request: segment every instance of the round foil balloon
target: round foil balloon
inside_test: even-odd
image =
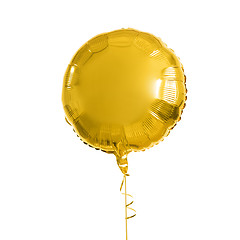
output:
[[[168,48],[160,39],[148,33],[142,32],[132,29],[123,29],[98,35],[90,40],[79,49],[71,61],[67,69],[64,79],[62,100],[67,120],[73,127],[76,132],[83,141],[96,149],[100,149],[106,152],[115,154],[122,165],[126,162],[126,157],[129,152],[143,150],[152,146],[162,140],[175,125],[180,118],[181,112],[184,107],[186,98],[185,77],[181,63],[172,50]]]

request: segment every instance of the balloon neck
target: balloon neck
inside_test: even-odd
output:
[[[123,155],[125,156],[116,156],[117,163],[121,171],[124,175],[127,174],[128,170],[128,164],[127,155]]]

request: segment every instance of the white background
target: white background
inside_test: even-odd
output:
[[[114,157],[88,147],[79,140],[65,120],[61,100],[61,93],[63,76],[67,66],[77,49],[89,39],[100,33],[129,27],[148,32],[160,37],[172,48],[181,59],[187,76],[188,100],[180,122],[163,142],[146,152],[129,154],[129,191],[134,197],[137,216],[129,221],[129,240],[139,239],[184,240],[240,240],[240,128],[239,124],[240,64],[240,40],[239,29],[240,19],[238,1],[189,1],[139,1],[86,1],[49,1],[22,1],[1,1],[0,8],[0,112],[1,116],[0,121],[0,240],[77,240],[110,239],[121,240],[125,239],[124,219],[124,200],[119,191],[122,176]]]

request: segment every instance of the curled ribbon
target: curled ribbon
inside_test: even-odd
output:
[[[128,194],[127,192],[127,188],[126,177],[129,176],[128,171],[128,165],[127,154],[123,154],[119,153],[121,154],[116,154],[116,157],[117,163],[120,169],[123,174],[123,179],[120,188],[120,193],[122,190],[124,184],[124,193],[122,193],[125,197],[125,216],[126,234],[126,240],[128,240],[127,222],[127,220],[136,216],[136,210],[130,207],[133,203],[134,202],[132,199],[132,201],[128,203],[127,201],[127,197],[129,197],[133,198],[132,195]],[[130,210],[134,213],[132,215],[128,216],[128,210]]]
[[[125,205],[126,213],[127,213],[127,211],[128,209],[134,212],[135,212],[133,215],[129,216],[128,215],[129,214],[126,214],[126,215],[125,218],[126,220],[132,218],[136,216],[136,211],[136,210],[128,206],[130,206],[134,203],[133,199],[130,203],[127,203],[127,196],[133,198],[133,196],[129,194],[126,193],[126,177],[130,175],[129,174],[125,174],[122,181],[120,189],[121,192],[122,190],[123,185],[125,182],[125,192],[121,194],[125,195]]]

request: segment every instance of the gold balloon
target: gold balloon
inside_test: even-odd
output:
[[[185,77],[181,63],[172,50],[168,48],[160,39],[148,33],[142,32],[132,29],[123,29],[98,35],[90,40],[79,49],[71,61],[67,69],[64,79],[62,96],[62,100],[67,120],[73,127],[76,132],[84,142],[97,149],[100,149],[106,152],[115,154],[119,165],[124,174],[127,172],[127,161],[126,157],[129,152],[144,150],[156,144],[164,138],[180,119],[181,114],[185,104],[186,96]]]

